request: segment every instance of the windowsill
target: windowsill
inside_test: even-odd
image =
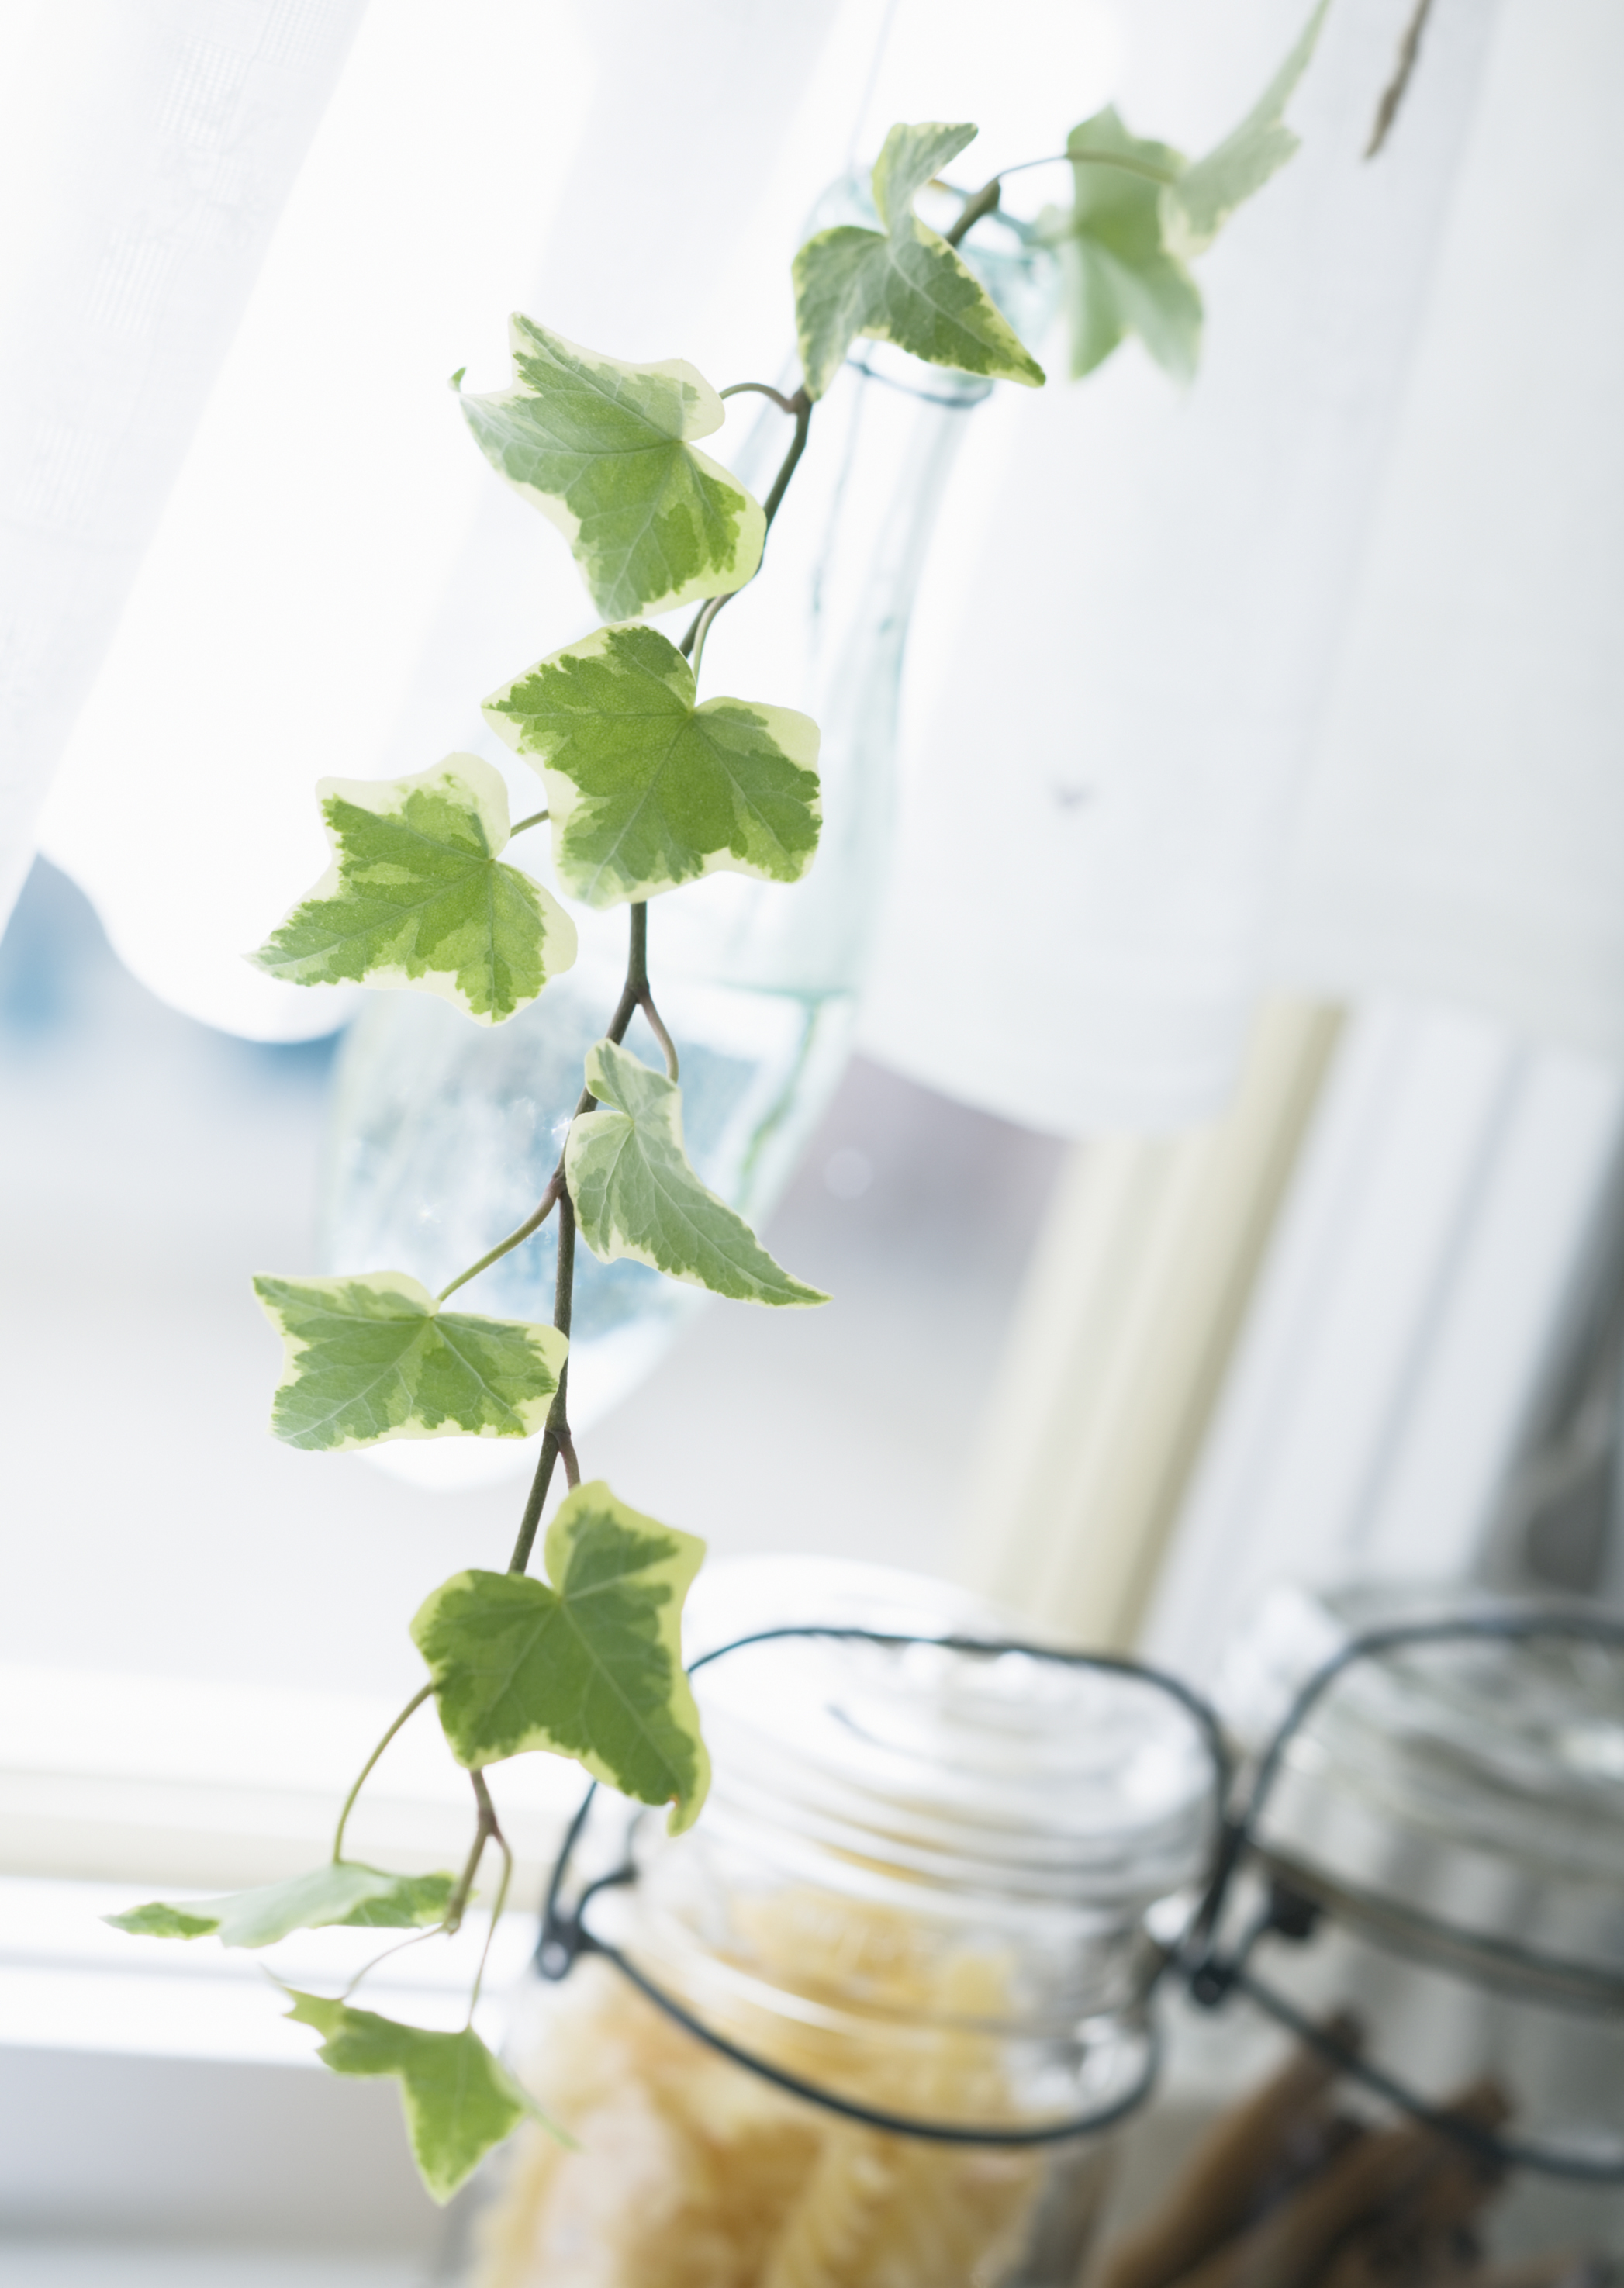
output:
[[[282,1879],[320,1863],[330,1848],[334,1823],[349,1786],[399,1707],[368,1696],[0,1664],[0,1875],[71,1879],[219,1891]],[[416,1873],[462,1863],[473,1828],[468,1778],[453,1762],[425,1706],[391,1745],[357,1806],[345,1847],[350,1855]],[[493,1776],[492,1791],[518,1865],[518,1896],[535,1895],[584,1784],[575,1765],[536,1754],[504,1763]]]
[[[412,1934],[377,1929],[302,1932],[262,1952],[224,1949],[210,1939],[182,1941],[135,1938],[108,1927],[101,1919],[131,1903],[130,1886],[0,1878],[0,2047],[298,2067],[314,2065],[319,2038],[312,2029],[289,2022],[280,1984],[334,1993],[362,1966]],[[455,1939],[433,1938],[394,1955],[357,1993],[357,2006],[416,2023],[451,2030],[461,2024],[489,1924],[487,1914],[475,1911]],[[503,2039],[510,1990],[522,1974],[535,1942],[534,1919],[521,1912],[505,1917],[492,1943],[476,2026],[494,2046]]]
[[[402,1934],[372,1929],[298,1933],[265,1953],[223,1950],[213,1942],[134,1939],[99,1919],[154,1895],[205,1895],[283,1878],[322,1863],[344,1793],[397,1710],[364,1697],[12,1666],[0,1667],[0,2047],[297,2066],[313,2061],[315,2035],[288,2022],[273,1978],[330,1992]],[[473,1829],[471,1795],[426,1707],[389,1749],[351,1821],[349,1855],[409,1872],[461,1866]],[[538,1754],[516,1760],[493,1775],[493,1793],[518,1862],[512,1901],[534,1906],[583,1783],[574,1765]],[[393,1958],[363,1990],[365,2006],[426,2024],[459,2023],[487,1925],[476,1912],[456,1939],[427,1942]],[[500,2039],[505,1990],[520,1973],[535,1936],[530,1915],[507,1917],[495,1941],[479,2030]]]

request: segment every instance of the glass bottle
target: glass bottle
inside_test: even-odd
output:
[[[680,1053],[685,1142],[699,1174],[754,1225],[771,1210],[844,1069],[889,862],[899,684],[910,616],[935,519],[970,413],[992,385],[863,342],[817,410],[810,447],[771,533],[763,577],[732,600],[707,640],[704,688],[799,708],[820,722],[823,828],[811,873],[793,888],[719,873],[650,905],[650,962],[657,1001]],[[578,910],[580,958],[535,1004],[498,1029],[476,1028],[436,997],[400,991],[375,995],[352,1029],[340,1057],[322,1207],[321,1251],[327,1271],[403,1268],[436,1290],[525,1218],[545,1187],[581,1085],[583,1053],[602,1033],[624,975],[626,915]],[[700,1294],[631,1261],[606,1266],[577,1250],[571,1371],[572,1416],[579,1427],[615,1402],[652,1365]],[[1041,330],[1055,298],[1053,258],[995,215],[966,250],[1018,323]],[[551,1224],[469,1291],[467,1307],[500,1315],[551,1318],[556,1243]],[[733,465],[758,496],[766,490],[789,439],[789,423],[764,400],[741,398],[733,409],[758,406]],[[527,1466],[503,1446],[384,1449],[391,1466],[454,1476]],[[808,226],[874,218],[864,178],[832,190]],[[658,1064],[658,1047],[639,1015],[627,1037],[633,1052]],[[523,861],[557,884],[527,844]],[[487,751],[512,772],[512,759],[492,741]],[[687,614],[662,624],[675,639]]]
[[[694,1676],[715,1773],[709,1800],[692,1832],[670,1840],[659,1818],[601,1798],[611,1858],[629,1845],[636,1881],[614,1880],[587,1901],[586,1927],[622,1960],[584,1955],[555,1983],[538,1977],[520,2005],[507,2056],[574,2146],[525,2130],[494,2170],[468,2231],[467,2288],[1072,2288],[1107,2181],[1107,2132],[1023,2142],[1023,2133],[1120,2116],[1143,2094],[1153,2063],[1146,2015],[1157,1919],[1182,1921],[1198,1892],[1215,1828],[1214,1768],[1200,1727],[1176,1698],[1145,1679],[997,1648],[1001,1616],[943,1585],[860,1565],[783,1558],[721,1564],[701,1578],[697,1621],[710,1644],[813,1616],[827,1626],[988,1641],[989,1649],[801,1635],[730,1653]],[[632,1981],[647,1980],[706,2029],[820,2095],[782,2088],[671,2020]],[[970,2132],[963,2142],[919,2133],[921,2126]]]
[[[1533,2282],[1624,2257],[1624,1626],[1588,1607],[1501,1602],[1473,1592],[1367,1584],[1327,1593],[1277,1592],[1231,1652],[1219,1696],[1233,1728],[1259,1749],[1314,1672],[1369,1631],[1402,1632],[1340,1669],[1261,1768],[1265,1781],[1217,1937],[1217,1977],[1198,1973],[1244,2040],[1245,2024],[1340,2023],[1371,2078],[1348,2074],[1339,2086],[1351,2121],[1400,2140],[1423,2132],[1382,2100],[1381,2084],[1440,2111],[1457,2108],[1509,2148],[1509,2168],[1457,2149],[1454,2262],[1467,2288],[1477,2266],[1517,2260]],[[1343,2220],[1355,2237],[1370,2220]]]

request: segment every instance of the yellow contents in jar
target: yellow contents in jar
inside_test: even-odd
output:
[[[532,2126],[514,2144],[495,2200],[479,2221],[475,2288],[992,2288],[1014,2274],[1030,2238],[1048,2165],[1037,2149],[956,2146],[875,2131],[788,2094],[686,2034],[602,1959],[585,1958],[547,1999],[533,2055],[513,2061],[541,2103],[576,2141],[573,2150]],[[756,1977],[782,1968],[799,1994],[861,1995],[871,2009],[895,2011],[899,2039],[854,2046],[838,2028],[752,2003],[707,2018],[787,2070],[878,2108],[926,2118],[1010,2121],[1017,2113],[988,2022],[1008,2007],[1005,1963],[966,1950],[933,1957],[920,1930],[899,1916],[781,1894],[739,1918]]]

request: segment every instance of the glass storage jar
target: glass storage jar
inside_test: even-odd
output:
[[[1231,1652],[1219,1689],[1220,1706],[1255,1757],[1210,1912],[1214,1928],[1193,1958],[1192,1990],[1211,2006],[1265,2016],[1340,2064],[1356,2130],[1361,2111],[1431,2119],[1461,2109],[1448,2134],[1456,2157],[1476,2167],[1476,2185],[1459,2177],[1453,2263],[1465,2288],[1477,2267],[1516,2261],[1528,2283],[1566,2278],[1624,2256],[1624,1623],[1590,1608],[1506,1603],[1470,1592],[1367,1584],[1327,1593],[1277,1592]]]
[[[699,1666],[694,1680],[715,1770],[711,1796],[694,1830],[673,1841],[659,1819],[600,1796],[583,1838],[610,1877],[583,1896],[587,1950],[572,1964],[568,1911],[543,1935],[543,1972],[519,2010],[508,2058],[574,2147],[534,2126],[502,2157],[473,2223],[468,2282],[489,2288],[1072,2288],[1105,2181],[1109,2126],[1137,2105],[1154,2067],[1148,2006],[1163,1924],[1187,1920],[1210,1855],[1219,1787],[1203,1714],[1150,1676],[1002,1643],[1000,1616],[941,1585],[869,1568],[806,1561],[744,1561],[704,1580],[701,1623],[709,1645],[791,1627]]]

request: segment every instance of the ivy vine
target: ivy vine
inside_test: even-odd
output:
[[[512,1755],[552,1752],[685,1829],[702,1807],[709,1768],[679,1648],[682,1605],[704,1546],[582,1480],[568,1418],[568,1345],[577,1243],[607,1263],[626,1256],[721,1295],[770,1308],[813,1307],[828,1299],[778,1264],[733,1210],[703,1186],[684,1152],[679,1058],[655,1003],[647,950],[649,903],[719,869],[792,884],[813,863],[820,833],[817,725],[765,700],[698,695],[709,628],[754,577],[823,398],[860,337],[887,342],[926,363],[1036,388],[1046,376],[958,248],[1000,204],[1006,171],[970,190],[943,177],[977,136],[971,124],[894,125],[871,171],[875,229],[842,225],[811,236],[792,265],[802,384],[791,393],[750,380],[718,392],[684,360],[636,365],[573,344],[523,315],[511,321],[512,386],[492,395],[456,394],[466,426],[493,467],[562,532],[605,625],[522,671],[483,703],[487,721],[541,776],[546,806],[512,824],[502,775],[469,753],[393,782],[319,783],[333,862],[254,958],[271,974],[305,985],[354,981],[440,994],[479,1025],[504,1023],[574,961],[577,933],[566,908],[511,856],[517,838],[548,824],[557,880],[587,906],[629,910],[625,982],[594,1047],[558,1164],[532,1214],[434,1296],[406,1272],[256,1280],[257,1299],[285,1345],[271,1427],[294,1447],[333,1452],[406,1437],[541,1438],[507,1571],[461,1571],[432,1592],[410,1625],[429,1674],[357,1777],[323,1869],[217,1900],[148,1903],[110,1919],[131,1934],[261,1949],[295,1931],[343,1924],[424,1934],[458,1930],[492,1847],[501,1862],[490,1927],[503,1908],[513,1864],[485,1774]],[[1014,228],[1060,253],[1073,376],[1094,371],[1131,332],[1178,379],[1196,370],[1203,310],[1191,264],[1297,147],[1283,112],[1311,56],[1329,0],[1319,0],[1290,54],[1237,130],[1195,162],[1101,110],[1033,166],[1069,167],[1071,200]],[[412,2147],[429,2192],[443,2202],[534,2105],[471,2026],[449,2033],[395,2022],[351,2005],[364,1973],[337,1999],[287,1990],[333,2071],[399,2080]],[[474,1832],[461,1871],[408,1878],[347,1859],[344,1837],[357,1796],[392,1738],[430,1698],[474,1798]],[[552,1217],[558,1226],[552,1325],[493,1318],[447,1306]],[[701,449],[740,392],[768,398],[790,425],[781,465],[762,502]],[[664,1053],[661,1071],[622,1045],[639,1010]],[[543,1537],[544,1580],[529,1570],[558,1465],[567,1484]],[[646,620],[690,602],[698,609],[675,646]],[[939,232],[916,211],[925,188],[960,205]]]

